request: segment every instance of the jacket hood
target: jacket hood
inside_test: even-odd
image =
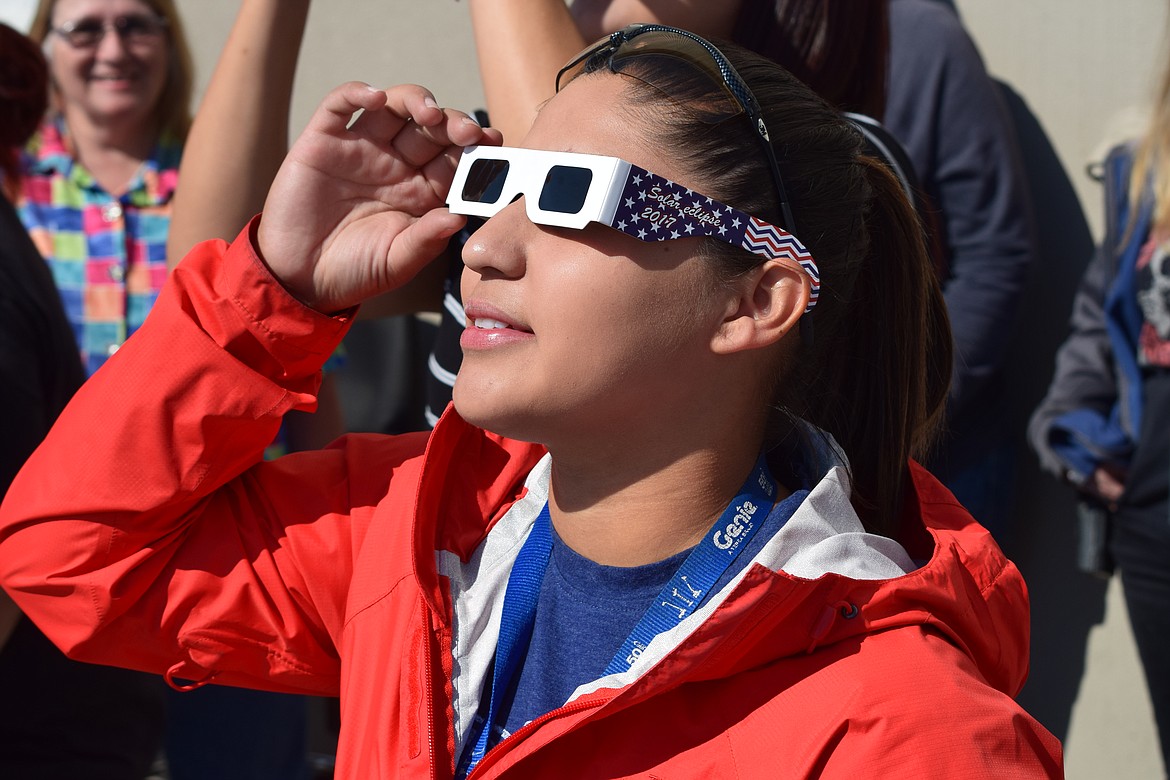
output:
[[[882,579],[860,579],[830,572],[811,580],[758,565],[749,571],[713,619],[698,629],[678,652],[695,652],[692,669],[696,679],[727,676],[783,658],[795,656],[890,629],[917,626],[937,633],[962,650],[992,687],[1014,697],[1022,687],[1028,670],[1029,614],[1025,582],[1015,566],[1007,559],[986,530],[979,526],[946,488],[918,464],[910,462],[911,481],[905,505],[900,543],[923,565],[901,576]],[[752,627],[721,639],[720,634],[731,622]]]

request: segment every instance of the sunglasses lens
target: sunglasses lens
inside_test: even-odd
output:
[[[654,30],[634,33],[618,42],[611,36],[582,52],[560,71],[557,78],[558,91],[578,76],[600,70],[627,74],[627,67],[635,67],[632,61],[645,58],[664,58],[682,62],[706,75],[710,82],[720,88],[721,98],[717,104],[709,103],[707,107],[709,114],[707,121],[714,123],[745,112],[742,103],[731,87],[711,52],[689,37],[666,31]],[[672,84],[646,82],[667,95],[673,95],[678,88]],[[641,80],[646,81],[642,76],[635,76]]]
[[[482,158],[473,161],[461,193],[463,201],[489,204],[496,203],[499,199],[510,168],[510,162],[503,160]]]
[[[583,206],[593,178],[593,173],[590,169],[571,166],[556,165],[550,168],[539,198],[539,208],[543,211],[570,214],[577,214]]]
[[[99,19],[85,19],[72,26],[65,34],[66,39],[74,46],[84,47],[93,45],[100,41],[105,32],[103,24]]]
[[[623,61],[637,57],[653,56],[668,57],[680,60],[703,72],[716,84],[724,86],[725,80],[711,54],[699,44],[686,37],[665,33],[650,33],[633,39],[613,53],[611,66],[617,72],[621,72]]]
[[[143,16],[128,16],[119,18],[116,22],[117,29],[125,35],[138,38],[149,36],[160,30],[159,26],[153,19]]]

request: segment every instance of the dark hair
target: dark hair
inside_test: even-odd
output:
[[[48,98],[47,80],[48,76],[47,65],[39,46],[21,33],[0,22],[0,168],[7,183],[17,178],[19,151],[35,131],[46,109]]]
[[[902,188],[884,164],[865,154],[862,136],[834,108],[781,67],[736,45],[719,46],[753,91],[762,109],[787,190],[795,225],[784,225],[806,245],[818,264],[821,277],[820,299],[811,313],[812,344],[793,335],[774,398],[777,425],[801,417],[831,434],[850,457],[855,506],[869,529],[892,536],[899,511],[908,458],[923,458],[938,434],[951,378],[952,340],[944,299],[924,244],[921,225]],[[724,105],[718,86],[696,69],[677,59],[645,56],[624,62],[634,119],[652,120],[662,144],[695,174],[704,191],[751,214],[784,226],[766,161],[753,127],[742,114],[718,121]],[[760,257],[710,239],[704,247],[728,281],[758,265]]]
[[[735,42],[785,67],[798,78],[843,111],[853,111],[881,120],[885,109],[889,41],[887,0],[744,0],[732,37]]]

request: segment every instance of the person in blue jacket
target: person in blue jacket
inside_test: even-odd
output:
[[[1170,756],[1170,608],[1170,418],[1170,102],[1170,70],[1164,76],[1155,117],[1144,139],[1112,149],[1104,165],[1106,234],[1099,250],[1083,276],[1071,315],[1071,332],[1058,352],[1052,385],[1031,419],[1029,437],[1044,467],[1078,490],[1081,496],[1082,567],[1107,574],[1115,564],[1120,571],[1126,605],[1154,709],[1163,757]]]

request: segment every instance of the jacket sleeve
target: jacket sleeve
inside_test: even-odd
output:
[[[1090,476],[1095,466],[1107,459],[1118,459],[1128,448],[1128,441],[1114,420],[1118,399],[1118,382],[1110,337],[1106,325],[1105,301],[1115,267],[1108,250],[1102,246],[1086,269],[1074,301],[1069,334],[1057,352],[1053,377],[1046,395],[1031,417],[1028,432],[1029,440],[1044,468],[1057,476],[1078,484]]]
[[[850,661],[837,662],[838,674],[848,674],[852,692],[833,704],[842,713],[831,731],[822,732],[807,776],[828,780],[896,777],[902,780],[956,780],[974,778],[1029,780],[1064,778],[1062,747],[1058,739],[1018,705],[1007,693],[997,689],[985,678],[978,664],[950,638],[932,630],[924,632],[925,645],[910,632],[894,630],[883,636],[886,648],[873,654],[866,665],[841,668]]]
[[[261,458],[287,410],[313,408],[322,365],[343,336],[351,315],[328,317],[300,305],[274,280],[252,247],[252,224],[230,248],[220,241],[201,244],[176,269],[143,327],[82,388],[14,482],[0,510],[0,581],[20,606],[56,644],[76,659],[165,673],[169,681],[214,682],[279,690],[333,693],[337,688],[339,639],[352,563],[369,519],[391,480],[415,468],[419,438],[347,437],[322,451],[299,453],[266,464]]]
[[[906,712],[883,718],[861,719],[850,725],[842,740],[833,743],[831,754],[825,757],[824,769],[814,775],[822,780],[849,780],[860,777],[895,777],[905,780],[972,780],[976,778],[995,778],[999,780],[1061,780],[1065,777],[1062,748],[1059,741],[1034,719],[1013,705],[992,701],[981,702],[988,710],[974,710],[956,715],[947,711],[947,705],[937,699],[939,691],[923,685],[918,689],[923,701],[935,702],[934,712],[917,717]]]
[[[23,463],[45,436],[52,422],[84,378],[77,347],[49,268],[37,251],[12,205],[0,197],[0,409],[4,409],[0,423],[0,499]]]
[[[981,400],[985,388],[1002,368],[1036,253],[1034,227],[1014,125],[997,84],[991,79],[974,44],[952,9],[931,0],[901,0],[890,4],[890,82],[884,125],[903,143],[930,198],[939,210],[947,259],[943,286],[956,349],[949,413],[954,420],[964,416]]]

